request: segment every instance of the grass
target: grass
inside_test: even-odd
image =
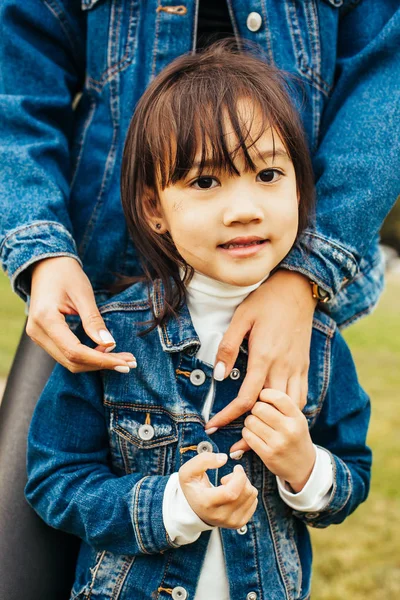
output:
[[[13,357],[21,335],[26,317],[25,312],[25,306],[22,300],[12,292],[11,286],[7,277],[0,270],[0,377],[6,377],[11,365]]]
[[[400,376],[400,277],[388,278],[387,288],[376,311],[346,331],[345,336],[352,349],[358,369],[360,381],[372,399],[372,418],[368,441],[374,452],[373,478],[369,500],[363,505],[341,525],[322,530],[312,530],[314,549],[314,565],[313,600],[390,600],[400,597],[400,402],[399,394]],[[8,279],[0,274],[0,375],[5,376],[9,369],[25,320],[24,305],[11,291]]]

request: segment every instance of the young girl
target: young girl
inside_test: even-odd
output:
[[[232,372],[212,375],[218,345],[238,304],[264,281],[286,255],[313,212],[313,181],[306,141],[280,73],[252,55],[237,53],[224,41],[199,54],[181,57],[168,66],[152,83],[140,101],[129,129],[123,159],[122,200],[127,222],[143,261],[145,276],[100,307],[106,325],[126,350],[135,352],[137,369],[73,374],[57,364],[38,403],[29,434],[27,500],[48,524],[81,537],[82,541],[71,598],[207,600],[290,600],[310,598],[311,548],[306,525],[322,527],[343,521],[368,495],[371,456],[365,444],[370,404],[358,381],[349,350],[330,317],[317,309],[312,336],[308,401],[303,413],[286,393],[265,388],[251,411],[222,428],[205,430],[206,421],[236,397],[246,371],[247,350],[245,341]],[[243,437],[252,450],[229,454],[230,448]],[[80,330],[81,341],[90,344],[89,338]]]

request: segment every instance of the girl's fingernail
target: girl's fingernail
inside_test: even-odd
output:
[[[114,346],[110,346],[105,349],[105,352],[108,353],[114,350],[116,346],[116,344],[112,345]]]
[[[215,366],[213,373],[213,376],[215,380],[219,381],[223,381],[225,375],[225,371],[226,369],[225,364],[221,361],[219,361]]]
[[[115,366],[114,369],[115,370],[121,373],[129,373],[130,371],[130,370],[129,366]]]
[[[227,455],[224,453],[217,453],[216,456],[217,460],[222,463],[226,461],[227,459]]]
[[[237,460],[241,459],[245,451],[239,450],[230,453],[230,458],[236,460]]]
[[[218,430],[218,427],[212,427],[208,429],[205,429],[205,433],[208,435],[210,435],[214,433]]]
[[[106,330],[101,330],[98,332],[101,339],[104,343],[108,343],[112,342],[115,344],[116,344],[115,340],[110,333]]]
[[[137,363],[135,359],[134,360],[127,362],[128,366],[132,368],[136,368],[137,367]]]

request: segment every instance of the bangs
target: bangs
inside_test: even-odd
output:
[[[154,186],[155,182],[163,189],[186,178],[189,172],[195,168],[198,177],[209,167],[214,173],[223,172],[240,175],[235,163],[238,155],[242,154],[245,171],[256,171],[256,166],[249,151],[253,147],[253,153],[262,159],[256,144],[266,130],[271,129],[273,144],[273,158],[275,154],[274,129],[279,131],[279,118],[268,101],[250,82],[243,86],[243,76],[218,77],[218,72],[212,74],[210,70],[202,77],[191,78],[190,74],[168,89],[162,96],[162,102],[153,106],[152,118],[146,129],[147,152],[145,163],[153,165],[153,169],[147,170],[147,185]],[[239,108],[242,101],[246,102],[245,112]],[[232,133],[234,141],[232,145]]]

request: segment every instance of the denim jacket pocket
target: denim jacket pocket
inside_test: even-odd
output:
[[[328,315],[317,310],[314,315],[310,354],[310,362],[308,378],[308,386],[307,403],[303,410],[308,422],[310,428],[312,427],[320,411],[327,392],[330,380],[331,360],[331,345],[334,334],[337,327],[335,321]]]
[[[81,9],[87,13],[87,63],[88,85],[99,90],[118,73],[123,70],[132,62],[136,37],[137,25],[139,17],[139,0],[81,0]]]
[[[72,590],[70,600],[88,600],[95,597],[99,600],[117,600],[121,595],[125,581],[135,559],[135,556],[127,556],[115,554],[105,550],[97,552],[92,548],[86,547],[88,562],[86,568],[81,570]],[[84,584],[78,582],[84,579]]]
[[[170,470],[169,466],[173,464],[178,440],[178,430],[176,422],[168,412],[162,409],[151,410],[147,407],[139,408],[134,406],[130,407],[113,406],[110,411],[110,444],[113,462],[115,467],[125,473],[140,472],[143,476],[152,475],[163,475]]]

